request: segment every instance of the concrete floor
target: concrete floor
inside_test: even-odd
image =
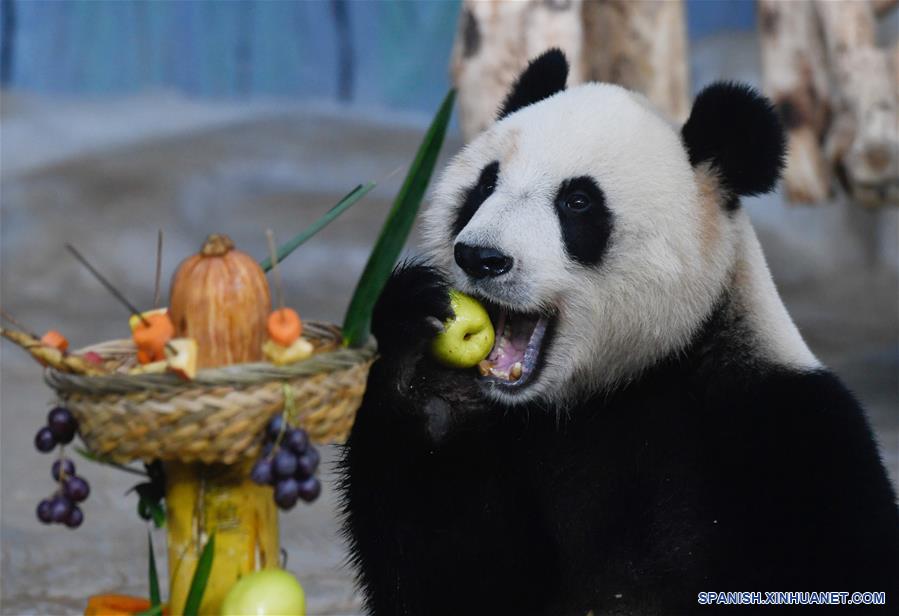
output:
[[[357,182],[383,177],[410,160],[421,132],[401,123],[348,118],[334,112],[267,109],[264,113],[127,143],[115,143],[58,160],[28,154],[34,164],[9,170],[18,143],[3,135],[4,172],[0,207],[0,303],[34,330],[61,329],[75,346],[127,335],[127,314],[65,253],[64,242],[74,243],[139,306],[151,305],[155,230],[165,229],[165,280],[180,259],[197,249],[208,232],[227,231],[245,251],[260,257],[266,254],[264,229],[273,227],[281,240],[307,225]],[[796,320],[816,353],[843,375],[868,408],[894,482],[899,478],[899,375],[895,213],[869,212],[835,203],[808,208],[787,208],[777,196],[750,203],[775,277]],[[86,596],[108,590],[146,596],[146,529],[135,513],[136,499],[123,493],[134,483],[129,475],[78,460],[78,465],[93,487],[83,527],[76,531],[42,526],[34,519],[34,506],[51,491],[50,458],[34,451],[31,440],[53,401],[37,366],[21,351],[4,342],[0,347],[0,606],[2,614],[56,614],[81,612]],[[397,176],[284,263],[288,299],[305,317],[339,320],[399,181]],[[337,531],[331,467],[335,452],[325,450],[324,496],[315,504],[282,516],[282,541],[289,554],[288,566],[306,587],[311,614],[356,614],[358,609]],[[161,563],[164,533],[153,531]],[[6,128],[19,117],[4,113]],[[455,151],[460,143],[451,139],[445,151]],[[112,113],[99,105],[95,114]]]

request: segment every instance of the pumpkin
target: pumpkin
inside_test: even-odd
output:
[[[266,323],[271,304],[268,284],[263,270],[252,257],[234,248],[232,240],[227,235],[213,234],[207,238],[200,252],[187,258],[181,263],[172,280],[169,312],[177,337],[196,339],[198,347],[198,368],[202,368],[262,360],[262,347],[266,338]]]

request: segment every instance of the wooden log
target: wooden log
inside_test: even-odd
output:
[[[598,0],[585,3],[583,9],[586,40],[585,50],[588,75],[591,80],[615,83],[643,93],[660,109],[675,121],[684,122],[689,112],[689,85],[686,52],[687,47],[684,4],[681,0],[656,1],[652,0]]]
[[[875,14],[878,18],[884,16],[899,5],[899,0],[871,0],[872,6]]]
[[[458,91],[460,122],[464,138],[468,141],[492,124],[509,88],[531,58],[552,47],[558,47],[564,51],[570,62],[569,85],[581,82],[584,74],[581,61],[583,38],[581,18],[581,0],[531,0],[519,2],[500,0],[464,0],[451,62],[453,81]]]
[[[817,30],[816,18],[813,5],[807,2],[784,2],[780,0],[758,0],[764,90],[774,102],[787,131],[788,149],[784,185],[787,197],[790,201],[807,203],[824,201],[829,195],[831,183],[830,167],[823,151],[824,135],[830,120],[829,82],[823,45]]]
[[[463,136],[467,141],[490,125],[509,88],[528,60],[553,47],[563,49],[570,63],[568,86],[587,80],[614,82],[641,92],[674,120],[684,121],[689,111],[689,85],[686,54],[686,33],[683,1],[627,0],[531,0],[517,2],[503,0],[464,0],[452,58],[452,77],[457,90]]]
[[[878,205],[884,203],[899,203],[899,87],[887,51],[876,47],[876,26],[874,10],[870,2],[817,0],[815,4],[824,37],[835,88],[834,107],[837,114],[836,125],[840,130],[834,131],[828,149],[833,156],[839,157],[840,174],[855,200],[866,205]],[[851,131],[851,143],[846,135]]]

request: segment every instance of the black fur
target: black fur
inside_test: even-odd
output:
[[[718,82],[703,89],[696,98],[689,118],[682,129],[682,136],[693,166],[706,162],[711,163],[717,171],[724,186],[737,196],[748,196],[766,193],[773,189],[783,168],[786,140],[783,128],[775,110],[767,99],[748,86],[736,83]],[[734,208],[738,203],[735,199],[729,202]]]
[[[471,372],[442,369],[432,364],[414,333],[445,315],[445,281],[432,269],[417,265],[398,270],[381,300],[374,328],[384,351],[374,368],[342,462],[345,529],[369,613],[377,615],[585,615],[590,608],[597,614],[671,615],[728,613],[727,609],[696,605],[699,591],[886,591],[889,608],[836,608],[839,613],[889,613],[899,601],[899,512],[865,417],[851,394],[828,372],[797,373],[756,360],[738,318],[731,316],[726,299],[691,344],[619,391],[575,405],[559,416],[538,406],[508,409],[484,400]],[[793,614],[813,611],[792,606],[763,612]],[[761,609],[742,606],[729,613],[752,614]]]
[[[471,219],[480,206],[494,191],[498,181],[499,167],[499,161],[494,161],[483,168],[475,185],[466,191],[462,204],[456,214],[452,227],[454,235],[458,235]]]
[[[547,51],[530,62],[528,66],[519,77],[504,102],[496,119],[500,119],[522,108],[547,98],[565,89],[569,68],[567,60],[562,50],[555,48]]]
[[[582,176],[566,180],[560,187],[555,200],[555,205],[567,253],[574,260],[585,265],[597,265],[606,251],[613,224],[613,214],[606,205],[604,194],[592,177]]]

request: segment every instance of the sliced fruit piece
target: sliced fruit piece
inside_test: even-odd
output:
[[[167,349],[168,361],[168,369],[184,379],[191,380],[195,377],[197,372],[198,352],[198,346],[196,341],[192,338],[175,338],[169,341],[169,345],[170,349]]]
[[[272,363],[276,365],[285,365],[297,362],[305,359],[311,356],[314,350],[313,345],[307,340],[303,338],[299,338],[287,347],[278,344],[273,340],[267,341],[263,346],[263,352],[266,358]]]
[[[145,363],[130,369],[128,373],[132,375],[147,374],[160,374],[165,373],[168,368],[168,363],[165,359],[160,361],[156,361]]]
[[[93,365],[102,367],[104,364],[104,360],[102,356],[98,353],[94,351],[88,351],[82,355],[85,361]]]

